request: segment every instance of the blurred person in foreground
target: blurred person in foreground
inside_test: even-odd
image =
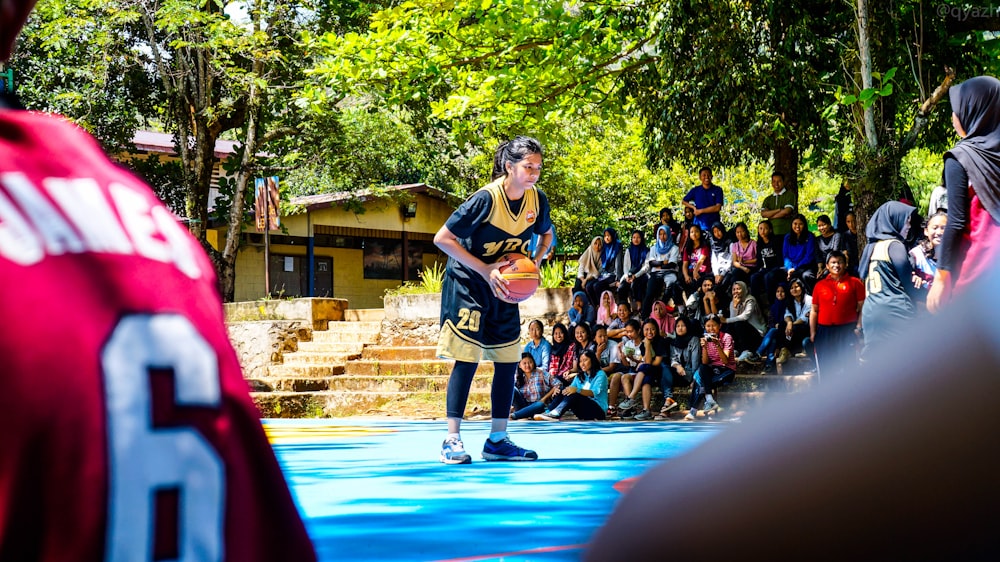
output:
[[[927,297],[927,309],[932,313],[940,312],[952,297],[953,291],[960,294],[964,287],[989,271],[1000,257],[1000,80],[991,76],[977,76],[950,88],[949,93],[952,110],[952,124],[961,140],[944,155],[944,179],[947,190],[947,222],[940,246],[937,269]]]
[[[260,422],[225,327],[214,269],[197,242],[142,182],[107,159],[93,138],[63,118],[20,110],[12,95],[0,98],[0,292],[18,297],[0,300],[0,316],[17,325],[0,339],[0,385],[0,561],[138,561],[167,559],[207,561],[315,560],[314,550]],[[8,60],[15,38],[34,4],[33,0],[0,0],[0,60]]]
[[[960,415],[918,407],[928,403],[928,390],[968,389],[981,397],[1000,393],[1000,324],[997,318],[994,294],[1000,283],[1000,271],[995,266],[992,273],[971,286],[937,317],[914,321],[900,339],[906,348],[885,346],[856,371],[828,381],[810,393],[774,400],[744,417],[742,424],[730,426],[694,450],[656,466],[637,481],[593,539],[583,560],[663,560],[663,553],[677,543],[710,545],[711,559],[768,560],[993,560],[1000,551],[1000,509],[1000,454],[994,445],[998,414],[989,406],[963,408]],[[661,516],[666,503],[686,506],[682,515],[663,525]]]

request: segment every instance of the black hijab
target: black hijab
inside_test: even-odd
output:
[[[859,266],[859,272],[863,278],[867,277],[868,266],[875,243],[882,240],[898,240],[908,247],[919,232],[920,217],[916,208],[898,201],[889,201],[880,206],[871,217],[868,222],[865,231],[868,242],[862,254]]]
[[[639,234],[640,238],[640,245],[635,245],[630,242],[628,248],[631,267],[636,271],[644,265],[648,255],[649,249],[646,244],[644,235],[642,231],[637,229],[631,234]]]
[[[1000,222],[1000,80],[991,76],[977,76],[949,89],[949,94],[952,108],[967,136],[958,142],[944,157],[953,156],[963,166],[975,191],[984,207],[995,221]]]
[[[567,351],[572,341],[569,333],[564,324],[556,322],[553,327],[553,340],[551,345],[550,354],[554,356],[562,357]],[[563,340],[560,344],[555,342],[554,334],[557,329],[560,329],[564,335]]]
[[[713,223],[709,232],[710,244],[713,252],[718,253],[728,253],[732,242],[730,233],[721,221],[717,221]],[[722,238],[716,238],[714,232],[717,228],[721,230],[722,234]]]
[[[673,338],[670,339],[670,344],[674,347],[681,349],[685,349],[692,338],[696,337],[696,329],[697,323],[692,321],[690,318],[685,315],[679,315],[676,319]],[[687,329],[685,336],[680,336],[676,334],[676,325],[682,323],[683,323]]]

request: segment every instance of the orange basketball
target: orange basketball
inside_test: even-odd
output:
[[[502,255],[501,262],[507,262],[498,270],[509,283],[507,287],[510,296],[500,299],[512,303],[519,303],[531,297],[536,291],[540,284],[540,278],[539,271],[533,260],[522,254],[516,253]]]

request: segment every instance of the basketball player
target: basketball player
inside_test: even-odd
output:
[[[94,139],[72,124],[57,117],[12,109],[17,103],[8,96],[0,106],[0,295],[0,316],[5,324],[0,346],[0,561],[145,561],[150,560],[219,561],[315,560],[314,551],[261,425],[226,332],[213,268],[199,245],[143,183],[107,159]],[[14,39],[30,12],[34,0],[0,0],[0,58],[8,59]]]
[[[509,438],[506,431],[517,364],[520,359],[520,322],[518,305],[500,300],[508,296],[506,283],[498,269],[506,263],[500,257],[511,252],[526,254],[533,233],[541,236],[533,257],[536,267],[547,253],[553,238],[547,197],[535,187],[542,168],[542,146],[533,138],[519,136],[497,147],[494,161],[493,182],[477,191],[458,208],[435,235],[435,244],[450,257],[442,287],[441,330],[437,352],[439,356],[456,360],[447,389],[448,435],[442,446],[440,460],[447,464],[467,464],[472,462],[460,438],[460,428],[473,378],[481,358],[494,361],[491,395],[491,432],[481,455],[486,461],[532,461],[537,459],[536,452],[516,446]]]

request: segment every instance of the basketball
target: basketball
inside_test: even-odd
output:
[[[498,270],[509,283],[507,287],[509,294],[507,298],[497,297],[507,302],[518,303],[525,301],[535,293],[540,283],[539,271],[533,260],[522,254],[516,253],[504,254],[500,261],[507,263]]]

